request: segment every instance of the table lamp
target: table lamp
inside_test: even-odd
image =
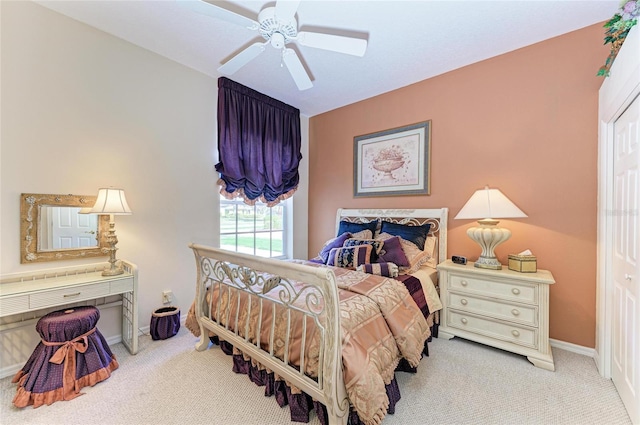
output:
[[[500,222],[495,218],[522,218],[528,216],[522,211],[499,190],[486,187],[475,192],[454,218],[459,219],[477,219],[479,226],[468,228],[467,235],[481,246],[483,252],[473,266],[481,268],[500,270],[503,266],[497,259],[494,253],[495,247],[509,239],[511,235],[510,230],[496,226]]]
[[[115,276],[123,273],[123,269],[116,266],[116,246],[118,240],[115,234],[115,215],[131,215],[132,212],[126,201],[124,190],[113,188],[100,188],[94,205],[89,212],[90,214],[109,215],[109,230],[106,241],[109,246],[108,250],[110,254],[109,262],[110,266],[105,269],[102,273],[103,276]]]

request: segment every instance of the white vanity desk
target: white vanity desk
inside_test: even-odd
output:
[[[0,276],[0,317],[2,317],[56,307],[60,307],[82,301],[93,300],[118,294],[122,294],[122,342],[127,347],[131,354],[136,354],[138,349],[137,274],[137,265],[124,261],[119,261],[124,270],[123,274],[115,276],[102,276],[102,271],[108,263],[101,263],[70,267],[42,270],[25,273],[8,274]]]

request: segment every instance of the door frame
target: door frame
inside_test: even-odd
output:
[[[597,264],[596,311],[596,335],[595,362],[600,374],[607,379],[611,379],[613,318],[613,281],[611,272],[613,257],[613,214],[614,210],[613,185],[614,181],[613,170],[614,140],[614,123],[640,94],[640,56],[636,53],[640,51],[640,31],[636,25],[629,33],[611,69],[610,76],[605,79],[599,91],[598,129],[599,133],[598,150]]]

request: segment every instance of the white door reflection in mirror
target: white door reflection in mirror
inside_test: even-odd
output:
[[[41,231],[39,235],[39,251],[47,251],[65,249],[91,248],[98,246],[98,216],[94,214],[78,214],[81,208],[79,207],[62,207],[56,206],[44,205],[40,207],[40,220],[39,227]]]

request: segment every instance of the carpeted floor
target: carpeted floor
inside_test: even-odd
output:
[[[550,372],[534,367],[523,357],[456,338],[450,341],[434,339],[430,346],[431,356],[422,360],[417,374],[397,373],[402,396],[395,415],[388,415],[382,423],[399,425],[446,424],[572,424],[578,425],[632,424],[611,381],[599,377],[592,358],[553,348],[556,371]],[[162,341],[152,341],[148,335],[140,337],[140,353],[132,357],[120,343],[112,347],[121,365],[108,380],[84,390],[86,394],[71,401],[41,407],[17,409],[11,403],[16,388],[9,378],[1,379],[0,423],[9,425],[30,424],[63,425],[97,423],[106,425],[127,424],[290,424],[288,408],[280,409],[272,397],[264,397],[262,388],[257,387],[244,375],[236,375],[231,370],[231,359],[215,347],[201,353],[193,349],[196,339],[183,327],[175,337]],[[319,423],[312,411],[311,425]]]

